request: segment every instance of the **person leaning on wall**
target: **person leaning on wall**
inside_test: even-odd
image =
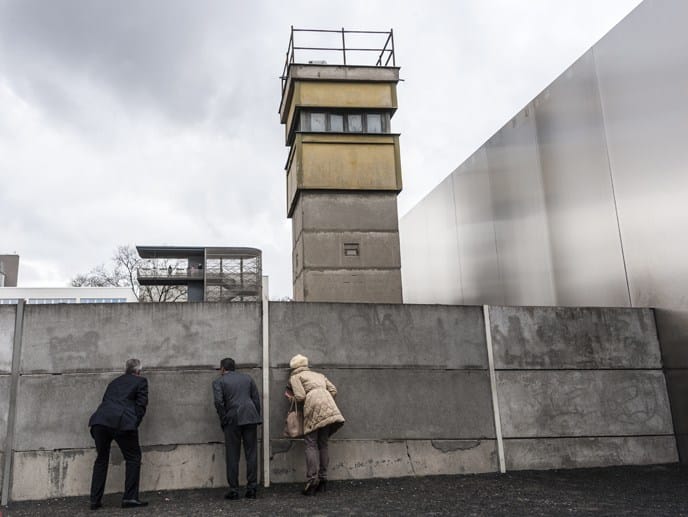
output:
[[[142,456],[139,441],[138,428],[145,414],[148,402],[148,383],[146,378],[141,376],[141,361],[133,358],[126,361],[125,374],[118,377],[108,384],[101,403],[90,418],[89,422],[90,432],[95,441],[97,457],[94,463],[90,496],[90,509],[95,510],[102,507],[102,501],[107,475],[112,440],[117,443],[125,460],[125,487],[121,507],[126,508],[147,507],[148,503],[139,500],[139,488],[141,461]]]
[[[246,465],[247,484],[245,498],[255,499],[257,495],[257,478],[258,474],[257,453],[257,425],[262,424],[260,398],[257,387],[254,381],[249,375],[235,371],[235,361],[231,358],[223,358],[220,364],[220,369],[221,376],[213,381],[212,385],[214,402],[225,437],[226,472],[229,487],[229,491],[224,495],[225,499],[234,500],[239,498],[238,470],[241,444],[243,440]]]
[[[304,495],[311,496],[317,492],[326,490],[329,459],[328,445],[329,437],[341,427],[345,421],[334,400],[337,393],[336,387],[322,374],[309,369],[308,358],[299,354],[292,358],[289,365],[292,370],[289,381],[289,385],[296,401],[303,404],[305,453],[306,465],[306,484],[302,492]]]

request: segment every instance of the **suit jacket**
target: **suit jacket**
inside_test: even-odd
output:
[[[148,400],[148,383],[146,378],[132,374],[124,374],[114,380],[108,385],[100,405],[90,418],[88,426],[101,425],[119,431],[128,431],[137,429],[146,411]]]
[[[233,371],[225,373],[214,381],[212,385],[213,389],[214,402],[222,428],[231,425],[239,426],[262,423],[260,398],[256,384],[249,375]]]

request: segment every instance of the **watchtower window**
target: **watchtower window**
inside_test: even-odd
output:
[[[381,114],[366,114],[367,122],[367,133],[383,133],[382,126],[382,118]]]
[[[344,132],[344,117],[340,114],[335,114],[333,113],[329,115],[330,131],[335,132]]]
[[[318,132],[322,132],[326,131],[327,114],[323,113],[310,113],[310,121],[311,131]]]
[[[354,112],[336,111],[329,112],[319,111],[302,111],[300,117],[298,130],[306,132],[360,133],[386,133],[390,132],[390,118],[388,113],[377,112],[371,113],[359,111]]]
[[[348,118],[348,126],[349,132],[363,132],[363,118],[361,114],[349,114],[347,118]]]

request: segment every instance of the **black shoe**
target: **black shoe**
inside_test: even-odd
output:
[[[256,499],[257,497],[257,490],[255,489],[247,489],[245,496],[246,498],[251,499]]]
[[[316,488],[316,492],[326,492],[327,490],[327,480],[328,479],[320,478],[318,484]]]
[[[239,493],[235,491],[231,490],[225,494],[224,497],[225,499],[230,500],[234,500],[239,499]]]
[[[317,480],[315,481],[311,481],[307,482],[307,483],[302,491],[302,494],[306,496],[315,496],[317,489],[318,485],[318,481]]]
[[[103,506],[102,503],[103,502],[91,502],[90,505],[90,510],[97,510]]]
[[[127,500],[122,500],[121,508],[136,508],[148,506],[149,503],[135,499],[129,499]]]

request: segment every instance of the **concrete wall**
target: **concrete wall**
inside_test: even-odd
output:
[[[687,225],[688,164],[688,105],[684,88],[688,80],[688,35],[684,22],[688,17],[688,2],[681,0],[644,0],[631,13],[516,114],[401,220],[400,231],[405,303],[415,303],[638,307],[655,307],[674,420],[683,461],[688,463],[688,320],[688,274],[688,241],[682,237]]]
[[[11,372],[15,322],[16,310],[16,306],[0,306],[0,492],[2,486],[4,471],[4,456],[7,431],[11,378],[10,376]]]
[[[254,376],[260,389],[260,365],[262,349],[260,304],[141,304],[25,305],[21,360],[21,373],[16,404],[14,471],[10,496],[13,500],[87,494],[95,452],[87,425],[88,419],[99,403],[107,383],[123,372],[124,361],[130,357],[140,357],[149,385],[149,408],[140,429],[140,439],[144,450],[143,489],[175,489],[226,484],[221,443],[223,438],[212,402],[211,382],[216,375],[214,369],[222,357],[233,356],[242,370]],[[123,461],[118,452],[111,461],[115,473],[108,477],[107,492],[122,491]],[[0,335],[0,344],[7,339],[5,332]],[[2,316],[0,312],[0,329],[4,328]]]
[[[507,469],[551,468],[675,462],[677,456],[665,379],[661,369],[661,360],[653,312],[647,309],[559,308],[490,307],[490,322],[493,342],[498,395]]]
[[[5,442],[9,404],[16,408],[10,498],[16,500],[87,494],[95,451],[86,425],[108,382],[121,373],[127,357],[140,357],[149,382],[150,404],[140,430],[143,455],[142,490],[225,486],[223,440],[212,403],[211,383],[220,357],[234,356],[241,370],[253,376],[262,394],[262,326],[260,304],[198,304],[126,304],[25,306],[17,399],[9,399],[15,307],[0,307],[0,445]],[[500,469],[485,328],[482,307],[379,304],[271,303],[269,314],[270,473],[273,482],[301,481],[305,470],[302,441],[282,437],[287,402],[283,395],[289,376],[288,361],[300,352],[339,387],[338,403],[347,421],[331,442],[331,479],[488,472]],[[623,309],[559,309],[491,307],[490,314],[497,392],[508,469],[543,468],[675,462],[677,458],[652,311]],[[122,491],[123,459],[114,447],[106,491]]]
[[[347,421],[331,442],[332,479],[494,471],[497,467],[496,445],[482,313],[480,308],[470,307],[346,304],[281,303],[270,306],[271,361],[271,416],[272,476],[276,482],[303,479],[305,467],[301,442],[282,438],[281,433],[288,402],[282,395],[289,376],[288,360],[297,353],[303,354],[339,388],[338,404]]]

